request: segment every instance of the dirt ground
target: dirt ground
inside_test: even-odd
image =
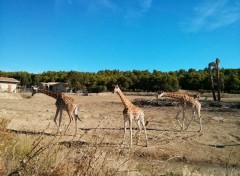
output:
[[[203,131],[199,134],[199,119],[195,119],[186,131],[180,132],[180,127],[175,118],[176,113],[180,107],[161,107],[146,106],[142,107],[145,113],[145,120],[149,121],[147,128],[149,143],[148,147],[144,147],[145,142],[144,133],[141,136],[140,143],[137,145],[133,143],[134,160],[136,164],[133,170],[133,175],[140,175],[147,170],[152,170],[159,171],[159,174],[169,172],[179,173],[185,175],[190,173],[210,175],[225,175],[229,174],[236,175],[240,175],[240,109],[208,108],[202,108],[201,114],[203,121]],[[109,93],[102,95],[84,96],[68,95],[79,101],[79,116],[82,122],[78,122],[79,131],[77,136],[83,135],[80,140],[85,143],[92,143],[94,138],[104,136],[104,142],[107,147],[115,147],[121,144],[123,132],[123,115],[122,117],[123,106],[118,95]],[[55,114],[55,99],[39,93],[32,97],[28,94],[11,96],[0,97],[0,118],[12,120],[7,127],[12,131],[31,135],[44,132],[46,135],[56,133],[57,129],[53,122],[53,118]],[[72,123],[63,140],[67,141],[73,138],[70,134],[74,134],[74,123]],[[150,100],[156,98],[153,96],[126,96],[132,101],[138,98]],[[63,118],[62,129],[66,128],[69,119],[64,111]],[[129,131],[126,137],[125,147],[128,148],[129,138]],[[186,125],[191,117],[191,111],[187,111],[187,116]],[[134,174],[134,169],[137,170],[137,174]]]

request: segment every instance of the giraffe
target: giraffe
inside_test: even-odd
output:
[[[157,94],[157,99],[161,97],[167,97],[174,98],[180,100],[180,102],[182,109],[177,112],[176,119],[177,119],[182,131],[184,130],[185,112],[187,109],[191,109],[192,111],[192,118],[188,125],[187,124],[186,131],[192,121],[195,117],[196,112],[199,119],[200,128],[199,132],[203,131],[202,130],[202,121],[200,113],[201,107],[201,105],[199,101],[198,102],[199,96],[199,94],[195,95],[194,97],[190,97],[190,96],[186,94],[178,93],[165,92],[159,91]],[[181,112],[183,112],[182,123],[182,125],[180,122],[178,117]]]
[[[143,126],[145,134],[146,146],[145,144],[146,148],[148,144],[148,139],[146,129],[146,125],[148,124],[148,120],[145,125],[144,118],[144,114],[143,110],[138,107],[134,105],[125,97],[120,88],[118,85],[114,85],[114,88],[113,93],[117,93],[119,96],[124,106],[123,114],[124,118],[124,132],[122,144],[124,144],[126,132],[127,124],[129,121],[130,131],[130,148],[132,148],[132,123],[134,119],[139,129],[137,143],[138,144],[142,128],[141,125]]]
[[[62,118],[62,114],[63,110],[66,110],[70,120],[64,133],[65,134],[74,116],[75,124],[75,136],[77,133],[77,120],[79,120],[81,121],[77,114],[78,110],[78,103],[72,98],[67,96],[62,92],[54,92],[42,89],[36,88],[37,87],[32,87],[32,96],[37,93],[37,92],[46,94],[47,95],[56,99],[56,103],[55,103],[57,110],[56,108],[56,113],[54,118],[54,122],[57,127],[58,131],[59,132],[61,133],[60,125],[61,125]],[[57,125],[57,118],[59,114],[60,112],[59,122]]]

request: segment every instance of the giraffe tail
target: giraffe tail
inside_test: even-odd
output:
[[[78,120],[82,122],[82,121],[79,117],[78,115],[75,116],[79,119]]]
[[[146,121],[145,126],[147,126],[149,122],[150,121]]]

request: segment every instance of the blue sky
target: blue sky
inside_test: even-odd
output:
[[[96,72],[100,70],[111,69],[109,70],[117,69],[122,71],[143,70],[175,71],[181,69],[187,70],[191,68],[198,70],[207,67],[208,63],[214,61],[217,57],[221,59],[220,67],[227,68],[240,68],[240,0],[128,0],[0,0],[0,71],[25,71],[33,73],[41,73],[45,71],[68,71],[73,70],[77,71]]]

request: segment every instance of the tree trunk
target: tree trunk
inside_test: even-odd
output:
[[[213,100],[216,101],[216,98],[214,86],[214,82],[212,74],[211,68],[209,68],[209,72],[211,81],[211,85],[212,89]]]

